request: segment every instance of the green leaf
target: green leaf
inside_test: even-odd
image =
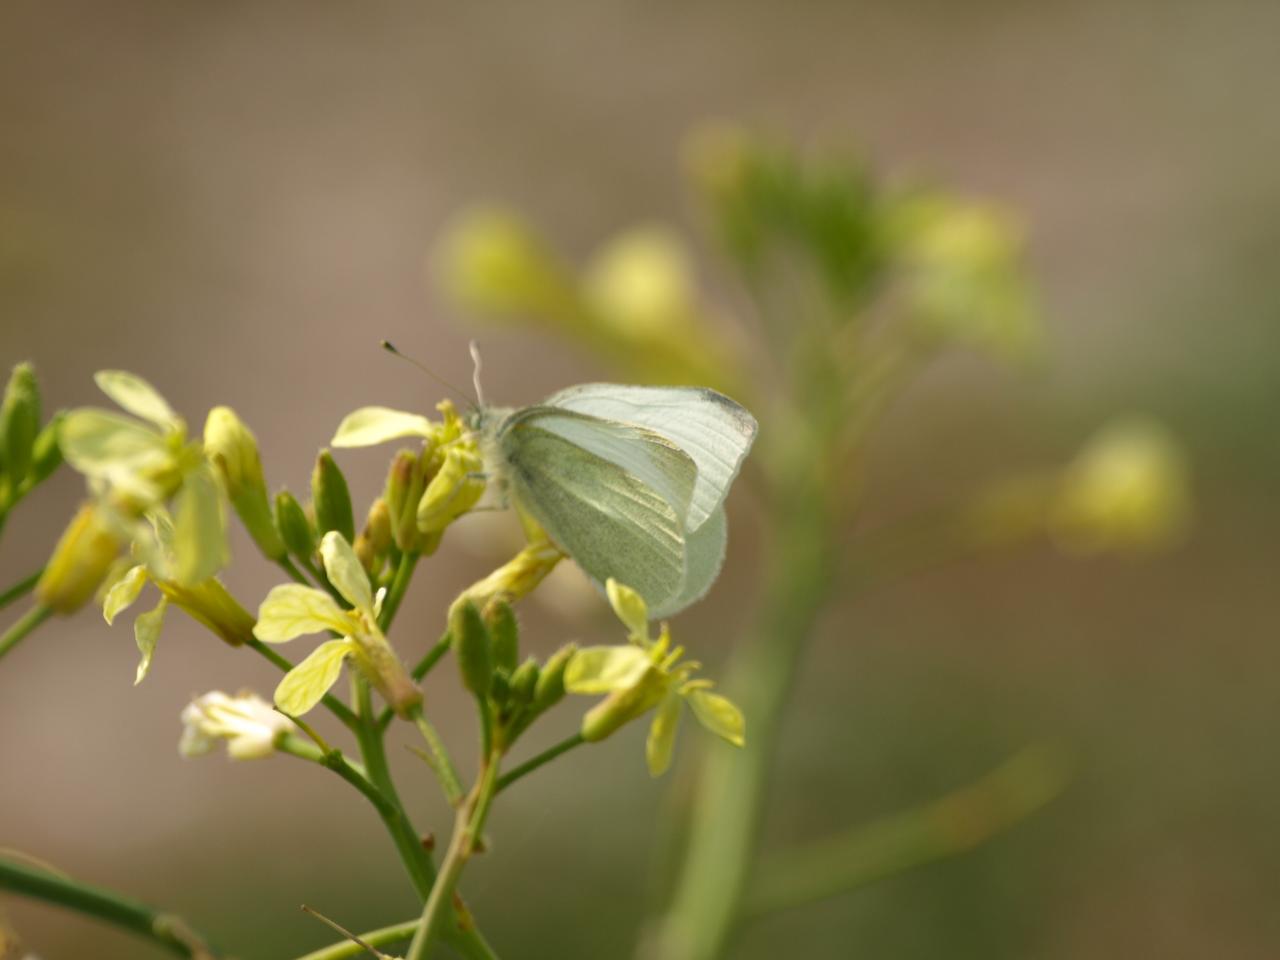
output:
[[[141,683],[149,671],[155,650],[161,631],[168,602],[167,598],[161,598],[155,608],[137,617],[134,624],[135,640],[141,656],[135,675],[135,685]]]
[[[300,716],[311,710],[324,696],[337,680],[341,672],[344,659],[356,649],[354,642],[345,638],[327,641],[316,648],[309,656],[287,673],[274,692],[274,703],[285,713],[291,716]]]
[[[577,651],[566,666],[564,676],[564,689],[576,694],[598,694],[628,687],[636,683],[650,666],[650,658],[639,647],[622,645],[589,647]]]
[[[104,600],[103,609],[104,617],[108,625],[112,625],[116,616],[134,603],[147,582],[147,570],[145,565],[139,564],[128,570],[108,591]]]
[[[211,470],[206,465],[194,470],[187,475],[178,494],[174,527],[175,579],[182,586],[192,586],[212,576],[225,565],[228,559],[224,515],[220,491]]]
[[[334,630],[345,634],[357,627],[348,611],[343,610],[326,592],[303,585],[291,583],[275,586],[261,604],[254,633],[258,639],[268,643],[286,642],[298,636]]]
[[[698,721],[708,730],[736,746],[741,747],[745,744],[745,720],[739,708],[723,696],[699,688],[688,692],[686,697]]]
[[[322,561],[329,580],[341,595],[354,607],[372,616],[373,604],[373,595],[367,574],[350,544],[336,531],[330,531],[324,535],[320,549]]]
[[[681,697],[673,690],[666,695],[655,714],[646,742],[646,761],[651,776],[658,777],[668,769],[671,761],[682,706]]]
[[[370,446],[405,437],[429,437],[432,431],[431,421],[423,416],[379,406],[370,406],[359,409],[346,416],[339,425],[331,442],[334,447],[349,448]]]
[[[124,371],[104,370],[95,374],[95,381],[101,390],[125,410],[166,430],[177,428],[183,423],[164,399],[151,385],[141,378]]]

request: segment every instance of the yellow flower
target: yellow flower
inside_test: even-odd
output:
[[[584,716],[580,732],[585,740],[594,742],[605,738],[625,724],[656,708],[646,744],[646,759],[651,775],[660,776],[670,765],[682,704],[687,703],[702,726],[739,748],[744,744],[745,721],[739,709],[727,698],[711,692],[712,681],[691,678],[701,665],[695,661],[680,662],[685,649],[672,646],[668,626],[664,624],[656,641],[649,636],[647,606],[638,593],[610,578],[605,586],[612,608],[630,633],[628,645],[589,647],[576,651],[565,668],[564,687],[568,693],[608,695]]]
[[[337,531],[329,531],[322,540],[320,554],[327,578],[336,590],[352,607],[344,610],[327,592],[291,582],[273,588],[261,605],[254,636],[266,643],[286,642],[302,635],[331,631],[341,636],[323,643],[284,677],[274,693],[275,704],[286,713],[297,717],[311,710],[337,681],[343,662],[349,657],[399,715],[411,713],[421,702],[421,693],[409,677],[379,627],[378,620],[384,590],[374,596],[369,578],[350,544]]]

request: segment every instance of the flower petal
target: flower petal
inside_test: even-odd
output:
[[[258,639],[268,643],[277,643],[291,640],[298,636],[334,630],[343,634],[353,629],[352,616],[345,611],[324,591],[298,584],[283,584],[273,588],[260,606],[254,634]]]
[[[564,687],[569,692],[579,694],[598,694],[629,687],[637,683],[651,665],[649,657],[639,647],[622,645],[589,647],[578,650],[565,668]]]
[[[706,729],[738,747],[742,747],[745,742],[745,720],[739,708],[725,697],[702,689],[696,689],[686,693],[686,698],[692,708],[697,719]]]
[[[423,416],[379,406],[367,406],[359,409],[346,416],[339,425],[331,442],[332,447],[345,448],[370,446],[408,436],[424,437],[431,436],[432,426],[431,421]]]
[[[148,580],[146,566],[140,564],[133,567],[111,586],[104,599],[103,606],[103,614],[108,625],[112,625],[116,616],[134,603]]]
[[[666,771],[670,764],[680,717],[682,702],[681,697],[673,689],[663,700],[656,712],[646,742],[646,761],[651,776],[658,777]]]
[[[287,673],[274,692],[274,702],[280,710],[291,716],[299,716],[305,714],[317,704],[338,679],[346,656],[356,651],[355,643],[346,638],[327,641],[316,648],[309,656]]]
[[[135,675],[135,685],[139,684],[146,676],[149,671],[154,653],[161,631],[168,602],[167,598],[162,598],[155,608],[137,617],[134,624],[135,640],[141,656]]]
[[[338,531],[328,531],[322,540],[320,553],[328,579],[341,595],[358,610],[371,614],[373,609],[373,595],[367,574],[351,546]]]
[[[174,523],[175,580],[183,586],[192,586],[212,576],[225,565],[228,559],[224,513],[219,488],[208,466],[202,466],[187,475],[179,492]]]
[[[80,408],[68,412],[59,429],[59,445],[67,462],[75,469],[88,476],[101,477],[113,471],[162,464],[170,458],[171,454],[162,436],[149,427],[133,419],[108,411],[95,408]]]
[[[646,603],[639,593],[611,577],[606,582],[605,588],[609,602],[618,618],[627,628],[631,637],[646,640],[648,636],[648,612]]]
[[[96,373],[94,379],[101,390],[125,410],[166,430],[179,426],[182,422],[165,400],[148,382],[131,373],[115,370],[104,370]]]

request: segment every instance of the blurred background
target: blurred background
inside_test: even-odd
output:
[[[862,153],[884,176],[920,176],[996,202],[1022,219],[1047,321],[1047,361],[1019,374],[969,355],[936,366],[897,404],[873,443],[870,502],[930,504],[1019,467],[1062,463],[1111,415],[1145,410],[1181,436],[1192,466],[1198,521],[1180,550],[1150,559],[1065,560],[1045,546],[917,574],[828,608],[796,686],[764,827],[769,844],[802,841],[930,799],[973,780],[1030,741],[1064,743],[1075,760],[1076,780],[1055,803],[972,854],[749,924],[729,954],[751,960],[790,950],[806,957],[1275,957],[1280,949],[1280,767],[1269,735],[1280,701],[1280,656],[1273,638],[1280,454],[1273,427],[1280,391],[1280,111],[1280,8],[1263,2],[865,3],[536,4],[8,3],[0,7],[0,362],[35,361],[49,408],[99,402],[91,372],[117,366],[143,374],[198,428],[209,406],[229,402],[258,433],[270,484],[305,491],[313,457],[344,413],[367,403],[427,411],[440,388],[375,347],[386,336],[451,380],[468,383],[470,326],[429,285],[425,257],[452,216],[475,201],[500,200],[521,210],[573,259],[633,223],[658,219],[700,229],[679,158],[686,133],[707,120],[731,120],[801,144],[832,142]],[[324,771],[291,762],[180,761],[178,712],[191,696],[212,688],[273,687],[272,670],[173,615],[147,683],[131,687],[136,654],[127,624],[110,630],[91,609],[39,632],[0,669],[0,844],[181,913],[241,959],[290,957],[333,938],[297,908],[302,901],[357,930],[413,917],[414,899],[375,816]],[[652,863],[671,782],[648,779],[640,728],[571,755],[503,797],[491,822],[495,849],[470,868],[462,887],[496,948],[507,957],[628,957],[653,900]],[[490,396],[521,405],[565,385],[612,375],[592,354],[531,332],[479,329]],[[730,562],[717,589],[678,624],[715,676],[746,623],[761,550],[751,493],[735,494]],[[411,660],[437,635],[445,603],[495,561],[461,527],[421,570],[394,639]],[[66,913],[5,896],[1,909],[44,958],[151,956],[149,947]],[[14,581],[43,560],[81,494],[82,479],[64,470],[11,517],[0,553],[0,583]],[[615,633],[599,604],[530,607],[524,638],[542,656],[569,638],[601,643]],[[471,710],[443,671],[427,687],[432,715],[462,758],[473,740]],[[229,583],[251,610],[277,578],[237,528]],[[450,817],[419,762],[393,747],[418,823],[445,832]],[[361,504],[380,491],[386,456],[357,450],[340,457]],[[536,736],[547,743],[573,730],[584,702],[570,702]],[[679,759],[699,736],[690,723]]]

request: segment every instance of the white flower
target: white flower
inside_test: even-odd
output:
[[[183,711],[181,716],[184,728],[178,749],[183,757],[203,756],[213,750],[219,740],[226,740],[229,757],[233,759],[254,759],[268,756],[274,751],[278,738],[297,729],[293,722],[273,709],[270,704],[252,692],[245,691],[233,697],[220,691],[211,691],[191,702]]]

